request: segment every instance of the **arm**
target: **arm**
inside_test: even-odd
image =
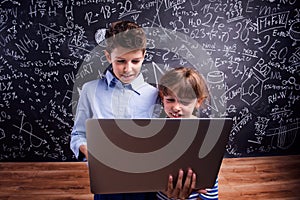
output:
[[[74,153],[76,158],[79,159],[81,154],[87,158],[87,149],[86,134],[86,130],[85,123],[87,119],[92,117],[92,114],[90,102],[87,93],[87,89],[86,85],[84,85],[82,90],[80,96],[77,107],[75,119],[73,128],[71,134],[71,138],[70,147],[73,152]]]

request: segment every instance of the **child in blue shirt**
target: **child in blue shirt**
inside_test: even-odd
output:
[[[83,86],[78,103],[73,129],[71,135],[71,141],[70,146],[75,155],[79,160],[82,156],[88,159],[88,155],[86,139],[86,130],[85,123],[87,119],[92,118],[147,118],[158,117],[154,111],[159,104],[158,91],[156,88],[145,82],[143,76],[140,71],[146,52],[146,37],[143,29],[133,22],[125,21],[120,21],[111,24],[110,28],[106,32],[106,45],[105,56],[110,65],[107,70],[104,77],[98,80],[90,81]],[[137,200],[157,199],[156,192],[149,192],[147,193],[109,194],[102,195],[98,194],[94,195],[94,200],[107,199],[111,199],[116,200],[120,199]],[[192,171],[187,176],[185,183],[179,190],[179,194],[184,197],[189,195],[185,192],[190,190]],[[175,198],[179,198],[179,195],[174,195]]]

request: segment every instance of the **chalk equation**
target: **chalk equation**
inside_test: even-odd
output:
[[[231,117],[234,121],[227,147],[226,156],[231,157],[285,154],[299,154],[300,82],[300,4],[295,0],[268,1],[264,0],[252,1],[231,0],[189,1],[167,0],[162,1],[152,0],[135,1],[131,0],[51,0],[47,1],[33,0],[29,1],[13,0],[0,1],[0,161],[65,161],[76,160],[69,147],[70,137],[77,103],[83,83],[102,77],[108,64],[103,53],[105,30],[112,21],[127,20],[136,22],[143,27],[147,35],[147,51],[142,69],[143,74],[147,82],[156,85],[162,75],[173,67],[182,66],[192,67],[199,71],[207,81],[210,97],[203,109],[198,112],[199,116],[212,117]]]

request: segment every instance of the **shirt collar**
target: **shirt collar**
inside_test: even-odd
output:
[[[137,78],[133,80],[130,84],[123,84],[124,86],[134,91],[139,94],[140,94],[139,90],[145,83],[144,78],[142,74],[143,73],[140,73]],[[107,85],[110,87],[115,87],[115,86],[118,82],[122,83],[115,77],[110,67],[110,69],[107,70],[105,76],[107,81]]]

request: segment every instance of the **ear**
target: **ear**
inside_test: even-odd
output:
[[[105,55],[108,62],[111,63],[112,63],[110,53],[106,50],[104,50]]]
[[[196,109],[199,109],[204,101],[206,99],[202,97],[203,98],[198,98],[196,106]]]
[[[164,96],[161,90],[160,92],[159,90],[158,95],[160,100],[160,104],[163,106],[164,106],[163,102],[164,100]]]

